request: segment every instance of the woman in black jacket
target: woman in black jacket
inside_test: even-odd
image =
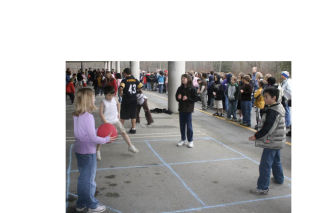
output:
[[[192,148],[194,146],[193,141],[192,117],[192,113],[194,110],[194,103],[196,102],[197,94],[196,90],[193,86],[192,80],[190,76],[184,73],[181,77],[181,85],[177,90],[176,95],[176,99],[179,103],[179,119],[180,125],[181,141],[176,145],[178,146],[187,145],[188,148]],[[187,125],[187,137],[188,141],[187,143],[186,138],[185,129]]]

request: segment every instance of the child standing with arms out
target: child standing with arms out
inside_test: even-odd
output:
[[[257,195],[266,195],[269,190],[271,168],[274,176],[273,181],[278,184],[282,184],[284,180],[284,177],[280,157],[280,149],[283,148],[283,145],[286,140],[285,114],[285,110],[281,104],[276,102],[279,96],[279,90],[270,86],[263,91],[264,99],[266,106],[264,112],[262,116],[262,121],[257,128],[260,130],[248,139],[255,142],[255,146],[263,148],[263,152],[261,158],[259,169],[259,176],[256,189],[249,192]]]
[[[106,86],[104,91],[105,97],[102,101],[100,105],[99,112],[100,117],[103,123],[109,123],[115,126],[120,133],[123,138],[128,145],[128,151],[135,153],[139,152],[139,151],[131,142],[124,128],[119,119],[120,117],[120,104],[115,96],[115,89],[111,86]],[[101,161],[101,153],[100,151],[101,145],[97,145],[97,159]]]
[[[181,140],[182,141],[178,142],[177,146],[187,145],[188,148],[192,148],[194,146],[193,141],[192,117],[192,113],[194,110],[194,104],[196,101],[197,94],[196,90],[193,86],[192,79],[189,75],[185,74],[183,74],[181,78],[181,85],[177,90],[176,95],[176,99],[179,103],[179,118],[180,126]],[[187,126],[187,136],[188,142],[186,141],[186,137],[185,130]]]
[[[80,174],[78,178],[77,189],[78,198],[76,206],[76,211],[81,212],[88,208],[88,212],[102,212],[106,210],[106,206],[99,204],[98,200],[94,196],[96,189],[95,177],[97,164],[96,159],[96,148],[97,144],[102,144],[111,142],[116,139],[109,136],[103,138],[96,135],[94,116],[90,113],[96,109],[94,102],[95,102],[95,96],[93,90],[89,88],[80,88],[76,95],[76,101],[75,112],[73,113],[74,125],[74,134],[75,138],[74,149],[77,160],[78,169]]]
[[[260,111],[261,110],[264,108],[265,104],[262,92],[263,90],[264,84],[263,80],[258,80],[258,83],[259,87],[254,94],[254,104],[256,107],[256,123],[255,129],[258,130],[258,125],[261,120]]]

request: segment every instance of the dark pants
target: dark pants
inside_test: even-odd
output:
[[[237,103],[238,102],[237,100],[231,101],[229,99],[228,103],[229,103],[227,115],[227,118],[231,118],[231,114],[233,117],[233,119],[236,119]]]
[[[241,111],[243,115],[243,123],[248,125],[251,126],[251,114],[252,104],[251,100],[249,101],[241,101]]]
[[[186,135],[185,130],[187,126],[187,138],[189,142],[193,141],[193,137],[192,120],[192,112],[179,112],[180,130],[181,136],[181,140],[185,141],[186,139]]]
[[[280,184],[282,184],[284,180],[284,178],[280,157],[280,150],[270,149],[264,148],[261,158],[259,169],[259,176],[257,184],[257,188],[260,189],[265,190],[269,188],[270,178],[271,168],[274,177],[276,181]]]
[[[74,101],[74,94],[72,93],[67,93],[67,94],[70,98],[72,105]]]
[[[154,122],[151,115],[150,111],[147,104],[147,100],[145,99],[143,104],[141,105],[137,105],[137,109],[136,122],[139,123],[140,123],[140,118],[139,114],[140,114],[141,107],[143,107],[145,114],[146,119],[148,123],[148,125]]]

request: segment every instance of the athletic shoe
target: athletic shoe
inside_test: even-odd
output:
[[[81,208],[76,208],[76,212],[82,212],[87,208],[85,207]]]
[[[219,116],[219,113],[214,113],[213,116]]]
[[[269,189],[264,190],[260,189],[255,188],[257,189],[252,189],[251,188],[250,193],[257,195],[267,195],[269,190]]]
[[[193,145],[193,141],[189,142],[188,141],[187,147],[189,148],[193,148],[194,144]]]
[[[101,153],[99,149],[96,153],[97,160],[101,161]]]
[[[286,132],[286,136],[290,136],[291,138],[291,129],[287,134]]]
[[[128,151],[134,153],[136,153],[140,151],[133,145],[131,146],[129,146]]]
[[[136,134],[136,130],[134,129],[135,130],[131,129],[130,129],[129,133],[132,134]]]
[[[98,204],[98,206],[94,209],[89,208],[88,211],[88,213],[100,213],[105,211],[106,210],[106,206],[104,205]]]
[[[187,145],[187,141],[183,140],[185,141],[181,140],[180,140],[177,145],[178,146],[180,146]]]

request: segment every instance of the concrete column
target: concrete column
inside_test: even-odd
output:
[[[130,64],[132,76],[133,76],[137,79],[139,80],[140,74],[140,70],[139,61],[131,61]]]
[[[120,70],[120,61],[117,61],[117,67],[116,72],[118,73],[122,72]]]
[[[105,68],[104,66],[105,70],[109,68],[108,67],[109,62],[107,60],[105,63]]]
[[[185,74],[185,63],[184,61],[180,62],[174,61],[169,61],[168,64],[168,110],[169,110],[174,113],[178,113],[178,102],[176,101],[175,94],[178,88],[181,84],[181,75],[184,74]]]
[[[108,61],[108,70],[111,71],[111,61]]]

